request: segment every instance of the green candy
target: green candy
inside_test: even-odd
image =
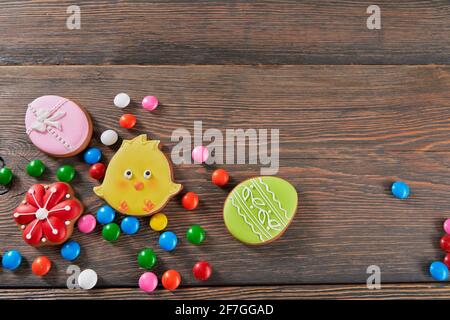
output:
[[[43,173],[45,170],[45,166],[41,160],[37,159],[35,160],[33,160],[27,165],[26,170],[29,175],[33,177],[40,177]]]
[[[74,177],[76,172],[72,165],[64,165],[60,167],[59,167],[57,171],[57,176],[58,180],[64,182],[68,182],[72,181]]]
[[[157,257],[155,253],[152,249],[148,248],[145,248],[139,252],[137,259],[140,267],[148,270],[153,268],[156,263],[157,259]]]
[[[1,185],[5,185],[9,184],[12,180],[13,176],[12,170],[11,169],[7,167],[2,167],[4,168],[0,169],[0,183]]]
[[[119,238],[120,232],[120,227],[115,223],[109,223],[104,226],[102,230],[102,235],[105,240],[110,241],[110,242],[115,241]]]
[[[205,239],[206,235],[204,230],[201,226],[195,225],[191,225],[187,231],[186,236],[189,242],[193,244],[198,245],[202,243]]]

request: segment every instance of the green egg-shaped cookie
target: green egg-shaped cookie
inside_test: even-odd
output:
[[[282,235],[289,225],[296,213],[298,201],[298,197],[296,189],[287,181],[281,178],[270,176],[265,176],[248,179],[236,186],[231,192],[225,202],[224,207],[224,218],[225,224],[230,233],[237,239],[244,243],[252,245],[259,245],[273,241]]]

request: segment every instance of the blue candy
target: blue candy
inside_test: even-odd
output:
[[[122,220],[121,225],[122,232],[126,234],[134,234],[138,232],[139,228],[139,220],[135,217],[127,217]]]
[[[93,164],[97,163],[101,160],[102,154],[99,148],[92,147],[85,151],[84,156],[84,161],[89,164]]]
[[[70,261],[74,260],[79,256],[80,252],[80,245],[76,241],[70,240],[72,241],[69,241],[64,244],[63,245],[61,249],[61,256],[65,259]]]
[[[399,181],[397,181],[393,183],[391,189],[392,193],[395,197],[400,199],[404,199],[408,198],[409,194],[410,194],[410,190],[407,184],[403,182]]]
[[[97,221],[102,224],[107,224],[113,222],[115,218],[115,210],[111,207],[107,205],[103,205],[105,206],[100,207],[96,214],[97,218]]]
[[[177,236],[172,232],[168,231],[161,234],[159,240],[159,244],[162,249],[167,251],[171,251],[175,249],[177,245],[178,239],[177,241]]]
[[[13,270],[17,269],[20,265],[22,261],[22,257],[20,253],[16,250],[12,250],[5,252],[5,253],[2,259],[2,265],[4,269]]]
[[[442,262],[438,261],[434,261],[430,266],[429,270],[431,275],[435,280],[440,281],[446,281],[449,277],[449,270],[447,266]]]

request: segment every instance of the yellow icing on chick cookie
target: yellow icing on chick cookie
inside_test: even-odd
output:
[[[125,214],[139,216],[150,215],[159,211],[165,206],[169,199],[178,193],[182,189],[182,185],[173,182],[172,173],[172,169],[169,161],[159,148],[159,140],[147,140],[147,136],[143,134],[131,140],[124,140],[120,148],[110,161],[105,176],[104,180],[101,186],[94,187],[94,192],[100,197],[106,200],[108,204],[120,212]]]

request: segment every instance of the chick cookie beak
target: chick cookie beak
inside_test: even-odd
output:
[[[139,181],[140,182],[137,182],[134,184],[134,188],[138,191],[142,190],[144,187],[144,183]]]

